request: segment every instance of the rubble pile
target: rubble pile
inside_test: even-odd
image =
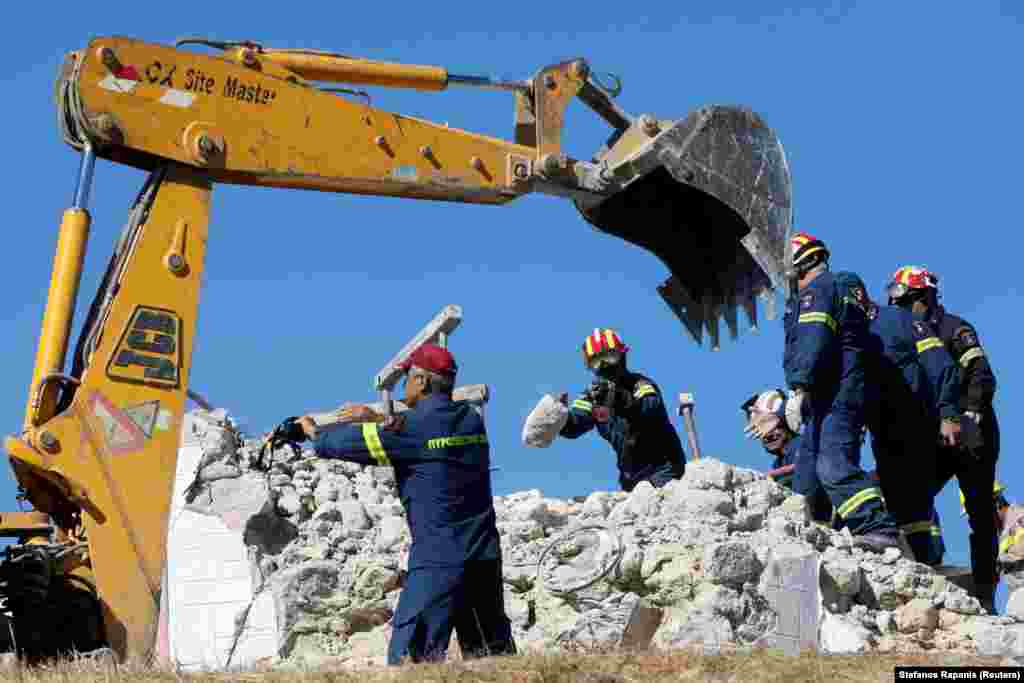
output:
[[[643,482],[632,493],[599,491],[572,501],[547,498],[537,489],[494,498],[503,551],[507,607],[519,650],[549,651],[561,648],[660,647],[698,646],[708,649],[772,646],[793,651],[807,645],[830,653],[909,652],[939,649],[971,654],[1024,657],[1024,596],[1010,602],[1009,616],[991,616],[962,588],[931,568],[906,559],[894,548],[881,555],[852,547],[850,536],[811,522],[805,501],[759,473],[707,458],[687,464],[685,477],[658,490]],[[231,528],[240,530],[251,555],[254,596],[271,591],[276,609],[278,641],[276,656],[288,661],[383,664],[394,610],[407,566],[410,539],[391,469],[315,459],[311,451],[277,450],[269,474],[250,469],[260,442],[240,438],[223,412],[191,411],[184,427],[202,436],[204,452],[187,508],[223,517]],[[814,602],[799,605],[785,581],[809,583]],[[238,614],[235,624],[244,629],[245,614]]]

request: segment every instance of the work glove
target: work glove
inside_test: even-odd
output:
[[[806,395],[802,388],[797,387],[791,390],[787,396],[784,410],[787,424],[790,430],[795,433],[799,433],[803,420],[803,405]]]
[[[940,426],[940,440],[943,446],[954,447],[960,445],[961,437],[961,426],[959,420],[949,419],[942,419]]]
[[[294,449],[299,450],[298,444],[304,441],[308,438],[297,417],[289,417],[280,423],[267,437],[262,444],[259,456],[253,464],[253,468],[262,471],[268,471],[272,463],[274,450],[286,445],[290,446]]]

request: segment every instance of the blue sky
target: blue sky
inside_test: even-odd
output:
[[[738,103],[756,109],[779,134],[792,168],[797,225],[829,242],[835,268],[858,271],[878,297],[889,273],[904,262],[923,263],[941,274],[946,305],[976,325],[997,374],[1004,443],[998,474],[1018,497],[1020,435],[1010,408],[1020,401],[1018,242],[1021,140],[1015,129],[1024,98],[1019,87],[1024,12],[1017,3],[725,2],[648,2],[618,9],[570,3],[361,5],[349,3],[304,3],[293,12],[246,3],[104,4],[103,11],[60,16],[48,5],[10,7],[6,58],[0,81],[8,106],[3,182],[8,219],[0,319],[6,349],[0,360],[0,415],[7,434],[20,428],[60,215],[71,199],[79,157],[60,141],[51,97],[54,78],[65,51],[82,48],[94,36],[120,34],[166,44],[183,35],[255,40],[269,46],[327,49],[370,58],[444,66],[451,71],[523,78],[549,63],[580,55],[624,81],[620,103],[627,111],[677,119],[704,103]],[[493,395],[487,411],[499,494],[534,487],[556,497],[616,488],[614,456],[596,434],[541,450],[525,449],[519,439],[523,419],[544,392],[580,391],[588,382],[578,345],[595,326],[613,326],[633,349],[630,364],[659,382],[674,414],[679,391],[694,391],[704,453],[744,466],[766,469],[770,460],[742,435],[739,405],[751,392],[781,383],[782,322],[771,322],[714,352],[696,347],[655,291],[666,270],[651,254],[590,229],[564,199],[530,195],[500,208],[266,189],[216,188],[191,385],[254,430],[268,429],[285,415],[334,407],[346,400],[373,400],[372,377],[422,324],[449,302],[463,306],[465,321],[450,341],[465,383],[489,383]],[[374,89],[373,105],[496,136],[511,137],[513,99],[504,93],[458,89],[437,93]],[[128,207],[145,177],[135,170],[99,164],[90,207],[94,220],[79,308],[88,306]],[[564,140],[570,153],[587,159],[608,134],[603,123],[578,103],[570,109]],[[938,497],[952,562],[968,563],[966,522],[959,518],[954,484]],[[7,471],[0,479],[0,509],[15,509],[15,484]]]

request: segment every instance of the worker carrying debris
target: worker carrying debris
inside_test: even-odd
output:
[[[939,303],[938,276],[923,267],[908,265],[896,270],[888,287],[889,302],[911,311],[917,320],[929,323],[948,352],[960,364],[960,393],[959,406],[964,419],[962,423],[962,446],[943,446],[937,459],[937,475],[933,491],[937,494],[954,475],[965,498],[965,505],[971,529],[970,544],[973,578],[979,599],[988,611],[992,612],[997,577],[996,572],[997,538],[990,497],[995,481],[995,473],[999,450],[999,427],[993,407],[996,380],[976,331],[968,322],[947,312]]]
[[[935,512],[933,487],[939,443],[955,448],[960,440],[959,375],[956,364],[928,322],[915,320],[911,311],[892,306],[880,306],[865,296],[870,324],[870,345],[868,382],[869,394],[867,422],[872,438],[872,448],[886,505],[905,537],[916,561],[933,566],[941,562],[944,550]]]
[[[625,491],[631,491],[640,481],[647,481],[657,488],[683,476],[685,468],[685,457],[681,441],[670,420],[659,388],[650,378],[627,369],[627,356],[629,349],[612,329],[596,329],[583,341],[582,350],[585,366],[597,376],[592,385],[569,405],[567,393],[561,396],[562,402],[569,406],[568,418],[559,435],[572,439],[579,437],[596,427],[601,436],[612,446],[617,458],[620,484]]]
[[[454,628],[464,657],[516,653],[516,648],[504,606],[501,553],[493,503],[488,440],[482,418],[469,404],[451,401],[457,367],[450,351],[428,342],[416,350],[404,363],[406,412],[387,420],[363,405],[348,411],[360,424],[338,424],[319,428],[309,416],[282,423],[288,438],[312,440],[317,457],[346,460],[366,465],[393,466],[400,498],[406,511],[412,537],[407,576],[392,622],[393,630],[388,652],[388,664],[399,664],[408,656],[413,662],[444,659]]]
[[[884,505],[881,493],[860,466],[861,433],[865,423],[868,326],[863,281],[854,272],[829,272],[830,253],[823,242],[803,232],[793,235],[791,246],[793,254],[792,269],[797,291],[790,298],[785,317],[784,371],[790,394],[787,398],[786,414],[790,428],[802,434],[793,481],[794,491],[810,497],[822,485],[843,525],[849,528],[857,545],[876,551],[899,546],[899,532]]]

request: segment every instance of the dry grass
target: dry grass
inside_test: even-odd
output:
[[[765,651],[752,653],[711,655],[677,650],[663,653],[623,654],[566,654],[554,656],[531,655],[429,665],[418,665],[357,671],[314,669],[294,671],[252,671],[232,673],[186,673],[130,665],[115,665],[108,660],[66,661],[49,666],[30,669],[11,664],[0,668],[0,680],[16,683],[225,683],[231,681],[246,683],[467,683],[502,681],[521,683],[657,683],[671,681],[709,681],[719,683],[755,683],[892,681],[894,667],[898,665],[997,665],[994,658],[964,657],[949,654],[925,655],[821,656],[806,654],[796,658]]]

